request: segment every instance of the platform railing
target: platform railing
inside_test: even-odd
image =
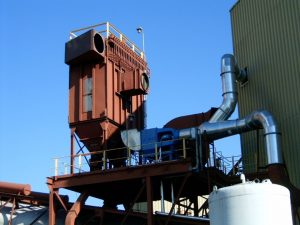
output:
[[[147,153],[142,153],[142,151],[134,151],[127,147],[121,148],[110,149],[94,152],[90,152],[77,154],[73,156],[56,157],[53,159],[54,163],[54,176],[66,175],[70,174],[72,170],[76,173],[90,172],[93,167],[96,170],[108,170],[117,168],[122,167],[131,167],[144,165],[151,164],[161,163],[175,160],[186,159],[187,157],[187,153],[191,149],[186,147],[186,139],[180,139],[171,141],[177,143],[177,147],[175,148],[168,146],[163,145],[170,142],[170,140],[146,144],[149,145],[154,146],[153,152]],[[70,157],[73,157],[73,165],[70,165]],[[134,147],[139,147],[137,146],[131,146]]]
[[[216,148],[213,146],[212,150],[211,148],[211,153],[209,158],[207,166],[210,167],[214,167],[218,169],[227,175],[233,175],[238,174],[242,172],[242,164],[241,155],[236,155],[228,157],[224,156],[221,151],[216,151]]]
[[[94,24],[96,25],[89,26],[74,30],[69,33],[69,36],[70,40],[75,38],[81,34],[85,31],[92,29],[96,29],[98,33],[102,34],[104,37],[109,38],[110,36],[114,36],[116,37],[122,42],[126,45],[136,54],[140,57],[145,60],[145,56],[143,51],[128,38],[118,29],[115,26],[108,22],[103,22],[105,23]]]

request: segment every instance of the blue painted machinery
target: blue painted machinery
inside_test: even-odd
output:
[[[179,142],[179,131],[175,129],[171,128],[152,128],[150,129],[146,129],[139,131],[135,129],[123,131],[121,132],[122,139],[125,145],[131,149],[137,151],[139,151],[139,155],[142,159],[143,163],[150,162],[153,160],[171,160],[176,159],[176,147]]]

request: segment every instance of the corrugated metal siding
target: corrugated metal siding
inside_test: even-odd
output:
[[[240,66],[248,68],[249,82],[244,86],[239,88],[239,115],[242,117],[257,109],[265,109],[271,112],[275,117],[279,125],[282,132],[282,145],[284,157],[292,182],[300,188],[300,80],[300,0],[241,0],[231,9],[231,15],[234,49],[235,55]],[[256,132],[251,132],[241,136],[243,158],[246,171],[253,172],[256,170],[257,150],[257,143]],[[262,132],[260,132],[259,145],[261,161],[260,166],[265,166],[265,158],[263,155],[263,139]]]

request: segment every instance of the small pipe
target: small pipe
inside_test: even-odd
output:
[[[171,182],[171,197],[172,205],[176,204],[175,203],[174,191],[173,182]],[[172,213],[175,214],[175,206]]]
[[[161,212],[165,213],[165,209],[164,196],[164,191],[163,182],[161,179],[160,185],[161,199]]]

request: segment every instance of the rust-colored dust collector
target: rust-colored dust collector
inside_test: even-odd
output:
[[[94,30],[90,30],[66,43],[65,56],[65,62],[70,66],[69,81],[69,123],[71,128],[85,145],[89,151],[93,152],[105,149],[119,148],[123,146],[120,136],[120,130],[136,128],[140,130],[144,127],[144,95],[147,94],[149,83],[147,62],[124,42],[112,34],[104,38]]]

